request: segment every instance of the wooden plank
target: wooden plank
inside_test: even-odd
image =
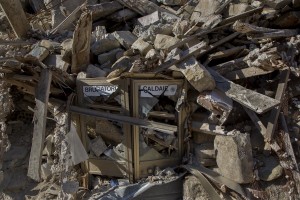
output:
[[[254,13],[258,13],[262,11],[263,9],[263,5],[262,7],[256,8],[245,12],[241,14],[230,17],[229,17],[225,19],[221,22],[220,23],[219,25],[222,25],[237,21],[238,20],[245,18],[254,14]]]
[[[67,16],[65,20],[61,22],[61,23],[51,30],[50,34],[54,34],[58,32],[59,33],[67,29],[67,27],[71,25],[81,14],[82,13],[81,10],[81,6],[78,6],[71,14]]]
[[[268,74],[274,72],[272,71],[267,71],[260,68],[254,67],[249,67],[247,68],[238,70],[230,72],[223,76],[229,80],[235,80],[247,78],[257,76]]]
[[[199,57],[205,54],[219,46],[231,40],[240,34],[236,32],[222,39],[215,43],[208,46],[208,47],[204,44],[206,43],[201,42],[195,45],[179,54],[178,54],[166,61],[158,67],[158,69],[153,72],[157,73],[161,72],[178,63],[195,54],[197,54],[197,57]]]
[[[124,116],[118,114],[114,114],[101,111],[92,110],[92,109],[83,108],[75,106],[70,106],[70,111],[76,113],[84,115],[92,116],[100,118],[123,123],[127,123],[132,125],[136,125],[145,128],[147,128],[160,131],[166,133],[172,133],[177,132],[177,126],[162,123],[146,120],[141,119],[132,117]]]
[[[1,0],[0,3],[2,9],[5,13],[6,17],[7,17],[9,22],[17,37],[20,38],[26,37],[27,33],[30,28],[30,26],[25,14],[25,13],[22,7],[20,0]]]
[[[296,158],[294,152],[291,142],[290,138],[286,121],[284,116],[283,113],[280,113],[280,118],[281,126],[283,130],[282,137],[283,141],[282,139],[285,149],[285,150],[289,156],[290,159],[292,160],[294,169],[291,169],[292,174],[295,182],[295,186],[297,190],[298,194],[298,199],[300,195],[300,177],[299,170]]]
[[[222,91],[224,92],[231,98],[242,105],[250,109],[259,114],[265,113],[266,112],[270,110],[276,106],[281,102],[277,100],[256,92],[234,83],[225,78],[219,74],[215,71],[209,68],[207,68],[208,70],[214,78],[216,83],[216,87]]]
[[[268,122],[267,126],[266,135],[266,139],[269,143],[272,139],[275,131],[276,130],[277,122],[280,113],[281,107],[281,102],[284,96],[287,85],[287,84],[289,77],[290,71],[287,67],[286,69],[282,70],[280,76],[280,80],[277,89],[275,97],[275,99],[279,101],[280,102],[279,106],[276,107],[272,109]]]
[[[27,175],[31,178],[36,181],[40,181],[41,177],[40,170],[42,158],[42,151],[44,147],[45,134],[46,130],[47,113],[48,101],[50,91],[50,87],[52,78],[52,72],[48,69],[43,69],[41,73],[40,79],[38,85],[35,95],[36,104],[34,116],[34,126],[32,144],[29,162],[28,171]]]
[[[75,29],[73,36],[72,57],[71,73],[78,73],[82,71],[85,71],[87,67],[90,62],[90,45],[91,41],[92,23],[92,16],[91,12],[84,12],[81,16]]]

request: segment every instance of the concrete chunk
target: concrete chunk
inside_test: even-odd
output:
[[[107,149],[107,147],[101,136],[97,136],[96,138],[91,141],[91,143],[90,147],[92,152],[98,157]]]
[[[120,44],[112,34],[110,34],[105,37],[106,38],[101,39],[93,44],[91,47],[91,50],[93,54],[98,55],[105,52],[110,51],[112,50],[120,47]]]
[[[117,59],[118,59],[123,56],[124,50],[120,48],[118,48],[113,50],[112,50],[106,53],[105,53],[98,55],[98,61],[101,65],[106,63],[107,62],[113,63],[117,61]]]
[[[249,134],[244,134],[237,131],[233,137],[229,136],[216,136],[214,142],[214,147],[216,152],[216,156],[217,164],[219,168],[221,173],[223,176],[235,181],[238,183],[249,183],[254,180],[253,167],[253,161],[251,143]]]
[[[142,17],[137,20],[139,24],[140,25],[144,26],[148,26],[152,24],[158,23],[160,20],[160,14],[157,10],[156,12],[154,12],[148,15]]]
[[[194,57],[191,57],[183,61],[176,65],[186,78],[189,82],[198,92],[202,92],[206,90],[212,90],[214,89],[216,85],[214,79],[206,69],[206,68],[199,63],[198,62]]]
[[[164,49],[162,50],[167,49],[175,44],[180,41],[180,39],[170,36],[161,34],[157,34],[155,39],[154,44],[155,49],[159,50]]]
[[[117,31],[113,33],[114,36],[118,41],[121,45],[127,49],[130,49],[132,45],[137,39],[138,38],[129,31]]]
[[[153,49],[152,45],[151,45],[143,40],[143,39],[140,38],[136,40],[132,45],[132,49],[137,50],[139,51],[141,55],[145,56],[151,48],[152,49]]]

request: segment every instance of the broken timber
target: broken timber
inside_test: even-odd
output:
[[[76,113],[84,115],[92,116],[108,120],[114,121],[131,124],[131,125],[135,125],[150,129],[156,130],[159,131],[166,133],[172,134],[177,131],[177,126],[161,123],[153,121],[145,120],[137,118],[125,116],[122,116],[115,114],[99,111],[94,110],[85,108],[83,108],[76,106],[70,106],[70,111]]]
[[[272,140],[277,124],[278,119],[281,108],[281,103],[284,96],[286,87],[287,87],[287,83],[289,78],[290,70],[287,68],[281,72],[278,87],[276,92],[275,99],[279,101],[280,102],[279,106],[276,107],[272,109],[269,120],[267,125],[266,134],[266,139],[269,143]]]
[[[217,88],[224,92],[231,98],[242,105],[254,111],[259,114],[265,113],[266,112],[270,110],[276,106],[281,102],[277,100],[269,97],[248,89],[232,82],[222,76],[215,71],[211,69],[207,68],[208,70],[214,78],[216,83]]]
[[[74,32],[73,38],[72,59],[71,73],[78,73],[83,70],[86,70],[87,67],[90,62],[90,45],[91,41],[92,21],[92,16],[91,12],[86,12],[81,15],[81,16]]]
[[[27,33],[27,32],[30,28],[30,26],[25,14],[25,13],[22,7],[20,0],[1,0],[0,3],[2,10],[4,11],[9,22],[17,37],[20,38],[26,37]]]
[[[47,111],[48,101],[50,91],[50,87],[52,78],[52,72],[48,69],[43,69],[40,78],[35,96],[36,100],[36,106],[34,116],[34,126],[32,144],[29,162],[28,171],[27,175],[31,178],[36,181],[40,181],[41,177],[40,170],[42,159],[42,151],[44,147],[45,134],[46,130]]]
[[[207,48],[203,42],[201,42],[195,45],[179,54],[178,54],[165,62],[161,65],[159,67],[156,71],[155,69],[155,73],[157,73],[161,72],[178,63],[195,54],[197,54],[197,57],[199,57],[221,45],[231,40],[239,35],[240,34],[236,32],[232,34],[215,43],[210,45]]]

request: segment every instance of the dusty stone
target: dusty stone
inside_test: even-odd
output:
[[[132,66],[132,62],[131,58],[127,56],[123,56],[114,63],[111,68],[113,70],[121,68],[127,69],[131,67]]]
[[[251,144],[250,139],[250,135],[241,133],[238,131],[236,131],[235,135],[231,137],[232,136],[219,136],[219,135],[215,137],[214,146],[216,152],[216,156],[217,164],[220,170],[222,175],[226,177],[239,183],[249,183],[254,180],[253,167],[253,161]]]
[[[98,61],[101,65],[107,62],[113,63],[117,61],[120,57],[122,57],[123,52],[124,54],[124,50],[120,48],[119,48],[112,50],[106,53],[105,53],[98,55]]]
[[[156,11],[157,12],[154,12],[148,15],[142,17],[137,20],[140,25],[143,26],[148,26],[152,24],[158,23],[160,20],[160,12]]]
[[[90,64],[91,65],[88,65],[86,72],[86,76],[89,78],[104,77],[108,74],[107,73],[101,69],[95,66]]]
[[[215,81],[214,79],[206,69],[206,68],[199,63],[198,62],[194,57],[191,57],[176,65],[186,78],[193,87],[199,92],[201,92],[207,90],[212,90],[216,87]]]
[[[138,38],[129,31],[117,31],[113,33],[114,37],[118,40],[121,45],[127,49],[130,49],[132,45],[137,39]]]
[[[267,157],[263,155],[262,155],[257,158],[262,162],[263,162],[263,166],[259,168],[258,169],[258,175],[261,180],[266,181],[271,181],[276,179],[280,177],[283,173],[283,168],[281,167],[279,162],[275,157],[271,156]]]
[[[91,143],[90,147],[94,154],[99,157],[107,148],[107,147],[101,136],[97,136],[96,138],[91,141]]]
[[[192,175],[189,175],[185,177],[183,185],[183,199],[186,200],[211,200],[211,199],[208,194],[199,181],[198,178]]]
[[[163,50],[167,49],[175,44],[180,41],[179,39],[171,36],[159,34],[157,34],[155,39],[154,44],[155,49],[159,50],[163,49]]]
[[[208,16],[212,15],[220,6],[220,1],[216,0],[200,0],[196,7],[195,8],[193,13],[190,19],[192,21],[198,22],[202,22],[204,23]]]
[[[70,64],[72,63],[72,53],[73,39],[68,39],[64,40],[61,44],[62,50],[61,49],[62,60]]]
[[[152,45],[147,42],[146,42],[142,39],[140,38],[138,39],[133,43],[131,48],[135,50],[138,50],[139,51],[141,55],[145,56],[151,48],[152,49],[153,49]]]
[[[96,125],[96,131],[97,135],[100,135],[107,143],[107,141],[111,142],[116,145],[122,142],[123,140],[123,134],[120,128],[115,125],[111,122],[107,120],[97,120]]]
[[[58,55],[52,54],[53,55],[49,55],[43,62],[45,64],[50,67],[54,67],[59,69],[63,71],[67,71],[69,65],[68,64],[68,63],[63,60],[63,56],[62,55]]]
[[[101,39],[93,44],[91,47],[91,50],[93,54],[98,55],[105,52],[110,51],[112,50],[120,47],[120,44],[112,34],[110,34],[105,37],[106,38]]]

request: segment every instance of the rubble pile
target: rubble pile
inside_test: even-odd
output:
[[[32,140],[31,149],[22,165],[27,169],[28,183],[35,181],[37,194],[27,193],[27,198],[94,199],[255,199],[298,199],[300,194],[299,158],[300,120],[299,116],[300,36],[300,4],[295,0],[135,0],[72,0],[60,1],[56,0],[32,1],[4,0],[0,3],[0,71],[1,75],[0,90],[1,96],[0,167],[0,192],[7,200],[12,189],[3,184],[6,174],[5,154],[10,154],[9,139],[15,137],[14,125],[22,123],[28,125],[28,117],[32,122]],[[21,113],[26,117],[15,117]]]

